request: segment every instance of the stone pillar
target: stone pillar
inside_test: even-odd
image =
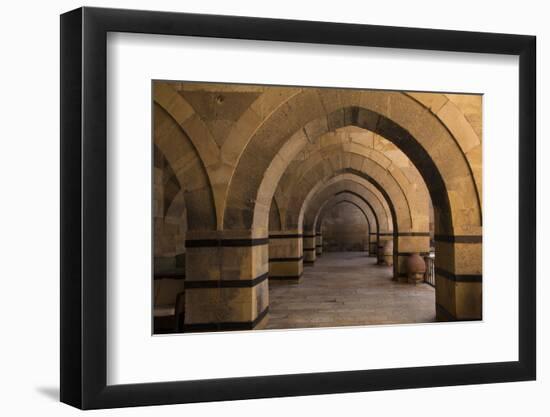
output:
[[[376,254],[377,252],[377,264],[381,265],[385,265],[384,255],[384,251],[383,249],[385,245],[386,241],[394,239],[393,238],[393,232],[380,232],[382,233],[378,233],[378,238],[377,249]]]
[[[388,239],[387,241],[386,239],[383,249],[383,257],[384,265],[389,266],[393,266],[394,264],[394,240],[392,239]]]
[[[400,282],[408,282],[406,265],[408,257],[413,253],[417,253],[421,256],[428,256],[430,251],[430,235],[428,231],[424,232],[400,232],[394,242],[395,253],[394,258],[394,279],[396,279]]]
[[[438,321],[473,320],[482,319],[482,235],[435,235],[435,267],[436,289],[436,313]]]
[[[323,247],[322,234],[320,233],[316,233],[316,255],[317,257],[321,256],[323,251]]]
[[[267,238],[254,236],[252,232],[239,234],[217,232],[205,233],[189,232],[186,242],[187,255],[186,259],[185,310],[183,330],[188,332],[203,331],[249,330],[264,327],[268,319],[269,296],[268,285]]]
[[[368,232],[363,240],[362,252],[366,252],[367,256],[369,256],[370,246],[370,235]]]
[[[377,239],[378,234],[374,232],[375,233],[371,232],[369,234],[369,257],[376,257],[377,255],[377,251],[378,237]]]
[[[303,235],[297,231],[278,231],[269,235],[269,280],[285,280],[298,282],[303,273]]]
[[[314,264],[316,257],[316,235],[311,233],[303,236],[303,242],[304,266],[311,266]]]

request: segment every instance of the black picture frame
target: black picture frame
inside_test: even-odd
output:
[[[89,409],[337,393],[534,380],[536,376],[536,68],[536,38],[532,36],[302,21],[210,15],[95,8],[85,7],[61,15],[61,310],[61,401],[81,409]],[[515,55],[519,58],[519,361],[506,362],[267,376],[107,386],[107,308],[107,252],[107,184],[106,41],[108,32],[120,32],[328,44]]]

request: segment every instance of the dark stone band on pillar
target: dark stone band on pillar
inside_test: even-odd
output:
[[[247,322],[231,322],[209,323],[203,323],[183,324],[183,330],[185,332],[219,331],[242,330],[252,330],[267,316],[269,309],[268,305],[253,321]]]
[[[458,243],[474,244],[478,243],[482,243],[482,236],[480,235],[475,236],[463,235],[435,235],[433,239],[437,242]]]
[[[185,273],[181,272],[170,272],[166,273],[154,273],[154,280],[165,279],[184,280],[185,278]]]
[[[482,274],[455,274],[449,271],[436,267],[435,270],[435,274],[445,278],[451,281],[457,282],[474,283],[482,283]]]
[[[315,247],[311,248],[303,248],[303,251],[315,251]]]
[[[265,273],[253,279],[243,280],[216,280],[194,281],[185,281],[185,289],[212,288],[242,288],[253,287],[259,284],[268,278],[268,273]]]
[[[269,237],[269,239],[280,239],[301,238],[304,236],[301,234],[270,234]]]
[[[304,238],[314,238],[317,236],[315,235],[303,235]]]

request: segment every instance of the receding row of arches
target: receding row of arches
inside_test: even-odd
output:
[[[407,274],[407,259],[412,254],[428,254],[435,251],[435,310],[439,320],[481,319],[481,246],[482,242],[481,141],[479,97],[466,98],[443,94],[387,92],[383,91],[162,82],[154,82],[153,95],[155,274],[158,278],[185,277],[169,291],[171,297],[180,290],[181,328],[186,331],[261,328],[269,319],[269,280],[300,281],[305,265],[313,264],[323,251],[323,220],[338,205],[351,207],[363,216],[366,233],[364,250],[376,256],[387,241],[392,241],[391,263],[395,280]],[[155,303],[162,306],[164,285],[156,281]]]

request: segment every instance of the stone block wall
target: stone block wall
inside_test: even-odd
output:
[[[369,251],[369,226],[365,217],[361,210],[352,204],[343,202],[339,204],[329,211],[323,220],[321,228],[323,237],[323,250],[328,252],[355,251]]]

